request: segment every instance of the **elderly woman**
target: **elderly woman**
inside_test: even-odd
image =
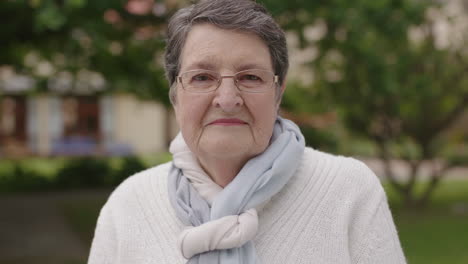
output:
[[[365,165],[353,159],[331,155],[306,147],[303,136],[295,124],[278,116],[278,109],[285,87],[288,59],[284,33],[262,6],[250,0],[207,0],[180,10],[174,15],[169,24],[165,67],[170,86],[170,96],[181,132],[171,143],[172,162],[152,168],[132,176],[118,187],[101,210],[89,259],[90,264],[143,263],[283,263],[406,263],[404,258],[384,192],[377,178]]]

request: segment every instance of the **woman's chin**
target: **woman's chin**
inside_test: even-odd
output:
[[[217,157],[221,159],[226,158],[233,158],[237,157],[242,158],[246,156],[252,155],[254,144],[252,140],[245,139],[241,138],[221,136],[215,137],[207,137],[206,139],[202,139],[199,143],[199,148],[201,152],[211,156]]]

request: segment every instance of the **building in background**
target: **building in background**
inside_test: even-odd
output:
[[[32,90],[34,86],[34,81],[24,81],[27,77],[5,72],[10,70],[0,66],[0,157],[46,156],[125,155],[152,153],[166,151],[168,143],[175,134],[177,130],[172,113],[162,104],[152,101],[142,101],[132,95],[119,93],[109,94],[98,93],[102,87],[81,82],[81,88],[76,89],[76,85],[51,85],[48,93],[28,95],[28,91]]]

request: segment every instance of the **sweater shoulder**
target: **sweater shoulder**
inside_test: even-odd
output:
[[[318,178],[323,177],[331,177],[334,179],[330,183],[329,187],[335,189],[339,189],[344,191],[344,193],[348,192],[367,193],[373,193],[380,196],[385,194],[380,181],[373,171],[363,162],[355,158],[332,154],[324,152],[307,147],[304,152],[303,160],[301,166],[303,170],[300,174],[303,177],[314,177]]]
[[[117,186],[115,190],[111,194],[108,200],[108,204],[109,203],[115,200],[126,200],[135,197],[136,193],[139,193],[139,195],[143,195],[145,191],[152,185],[156,183],[159,184],[165,184],[167,181],[167,176],[171,166],[172,162],[168,162],[147,169],[134,174],[130,176]]]

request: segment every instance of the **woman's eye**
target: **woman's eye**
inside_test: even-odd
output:
[[[260,81],[261,79],[261,78],[255,75],[249,74],[245,74],[247,75],[242,75],[240,78],[240,80],[247,81]]]
[[[203,75],[199,74],[201,75],[197,75],[192,78],[193,81],[209,81],[213,79],[211,76],[207,75]]]

